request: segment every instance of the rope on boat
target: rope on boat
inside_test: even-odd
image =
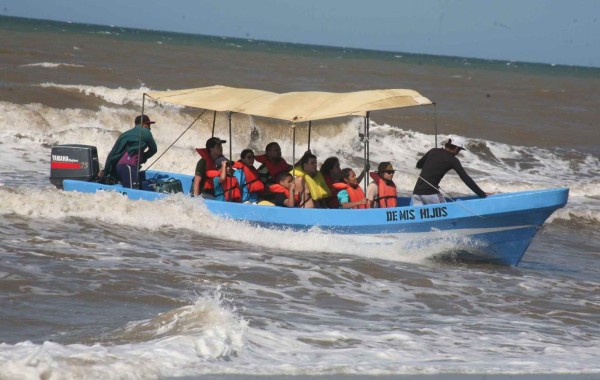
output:
[[[450,196],[448,192],[444,191],[441,187],[436,187],[430,183],[425,179],[419,175],[418,177],[422,180],[427,184],[437,191],[441,193],[451,201],[455,203],[466,211],[470,213],[474,216],[484,219],[489,219],[488,217],[482,216],[478,214],[466,207],[460,202]]]
[[[147,170],[163,156],[180,138],[193,126],[196,122],[206,111],[207,110],[204,110],[180,135],[169,145],[162,154],[153,161],[146,169]]]

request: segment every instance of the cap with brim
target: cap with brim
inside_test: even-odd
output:
[[[155,122],[150,120],[150,118],[146,115],[138,115],[135,119],[135,123],[136,125],[145,124],[155,124]],[[142,122],[143,119],[143,124]]]
[[[462,150],[467,150],[465,147],[465,142],[462,138],[458,137],[453,137],[449,139],[449,142],[452,146],[453,145]]]
[[[223,140],[217,137],[210,137],[206,142],[206,148],[210,149],[211,148],[215,147],[216,145],[226,143],[226,140]]]

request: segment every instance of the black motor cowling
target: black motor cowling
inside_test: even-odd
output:
[[[86,181],[92,181],[97,179],[99,171],[99,162],[96,147],[87,145],[69,144],[53,146],[51,150],[51,159],[50,182],[58,188],[63,189],[63,179],[70,179]]]

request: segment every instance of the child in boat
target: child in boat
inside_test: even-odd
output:
[[[215,164],[220,170],[219,175],[213,178],[214,189],[215,195],[215,199],[220,201],[237,202],[241,202],[241,191],[237,180],[233,175],[232,162],[227,160],[225,157],[221,157],[216,160]]]
[[[341,208],[347,209],[349,208],[356,209],[367,208],[367,200],[363,191],[360,186],[358,179],[354,171],[350,168],[346,168],[341,171],[341,176],[342,182],[335,183],[333,186],[338,190],[337,197]]]
[[[298,202],[298,198],[297,194],[294,194],[295,184],[292,175],[288,172],[281,172],[277,177],[277,183],[270,185],[269,189],[272,195],[270,201],[277,206],[286,207],[295,207]]]
[[[241,201],[245,203],[258,203],[260,194],[264,191],[265,187],[263,183],[260,179],[260,174],[254,166],[255,155],[251,149],[245,149],[241,152],[240,159],[232,165],[235,170],[233,175],[236,177],[242,192],[242,197]]]
[[[396,207],[397,203],[397,192],[395,183],[393,181],[393,177],[395,170],[390,162],[381,162],[378,166],[377,172],[370,173],[370,175],[373,180],[367,188],[367,192],[366,196],[369,208],[378,208]]]

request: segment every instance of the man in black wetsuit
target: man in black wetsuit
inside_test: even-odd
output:
[[[489,194],[480,189],[470,176],[465,171],[457,157],[456,157],[460,151],[465,149],[459,141],[450,139],[445,143],[444,148],[434,148],[428,151],[417,163],[416,167],[422,170],[413,191],[411,202],[414,206],[438,203],[444,203],[446,198],[440,193],[439,184],[443,177],[449,170],[454,169],[459,176],[470,189],[480,197],[484,198]]]

